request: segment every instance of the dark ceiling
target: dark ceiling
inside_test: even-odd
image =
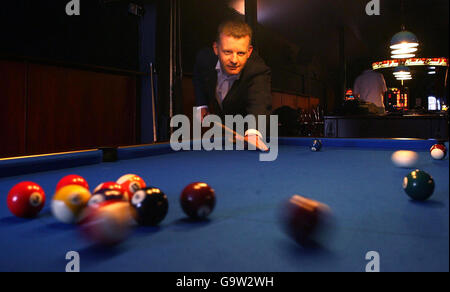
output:
[[[379,0],[381,8],[381,15],[367,16],[366,11],[366,5],[371,1],[367,0],[258,0],[258,19],[260,24],[281,34],[293,43],[305,48],[306,52],[324,55],[338,43],[339,35],[339,27],[345,27],[345,39],[346,55],[352,57],[370,56],[375,58],[384,59],[390,58],[388,46],[392,36],[401,30],[402,22],[402,0]],[[416,34],[421,44],[419,55],[425,57],[448,57],[449,0],[404,0],[403,5],[404,24],[406,28]]]

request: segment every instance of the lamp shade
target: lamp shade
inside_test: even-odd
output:
[[[394,69],[394,74],[399,73],[409,73],[410,75],[410,71],[409,67],[405,66],[399,66]]]
[[[399,66],[395,68],[393,73],[396,79],[399,80],[411,80],[412,78],[411,72],[408,66]]]
[[[391,44],[390,48],[394,50],[406,49],[411,48],[415,48],[419,46],[419,42],[416,36],[411,32],[404,30],[394,35],[391,40]]]

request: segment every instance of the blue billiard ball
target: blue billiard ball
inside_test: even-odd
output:
[[[316,139],[312,142],[310,149],[312,149],[310,150],[316,152],[321,150],[322,146],[322,142],[320,140]]]

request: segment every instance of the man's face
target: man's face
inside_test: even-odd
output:
[[[250,43],[250,37],[248,36],[241,38],[237,39],[231,36],[227,36],[222,34],[220,38],[220,42],[216,42],[213,44],[214,52],[219,58],[222,70],[223,70],[229,75],[236,75],[241,73],[252,53],[253,49]]]

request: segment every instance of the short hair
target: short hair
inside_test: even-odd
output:
[[[248,36],[250,37],[250,44],[252,43],[253,33],[252,29],[251,28],[246,22],[239,20],[229,20],[220,24],[218,29],[216,42],[220,42],[220,38],[221,34],[223,34],[227,36],[231,36],[238,39]]]

